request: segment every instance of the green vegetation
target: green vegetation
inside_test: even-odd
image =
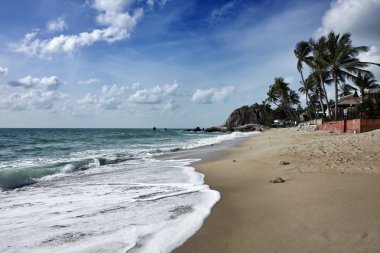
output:
[[[301,113],[309,119],[313,119],[322,117],[325,118],[337,119],[339,115],[338,106],[339,98],[355,94],[358,89],[363,102],[356,106],[355,110],[360,113],[364,111],[368,114],[376,117],[380,117],[380,101],[378,93],[374,94],[368,92],[379,86],[372,73],[366,69],[371,65],[380,66],[380,64],[376,63],[359,61],[359,55],[369,50],[368,46],[353,46],[350,33],[338,34],[331,32],[328,35],[306,41],[297,42],[294,52],[297,62],[296,66],[301,78],[300,82],[301,86],[298,90],[299,93],[305,96],[306,104],[305,108],[301,107],[297,92],[289,88],[289,84],[285,82],[283,77],[276,77],[273,84],[270,85],[267,94],[267,99],[260,104],[256,103],[251,106],[255,111],[258,116],[258,123],[268,125],[272,124],[275,119],[291,122],[299,122]],[[329,100],[326,90],[326,85],[333,85],[334,89],[334,100]],[[275,109],[271,109],[271,104],[276,105]],[[307,77],[304,73],[308,73]]]
[[[297,43],[294,53],[298,60],[297,64],[297,68],[301,75],[302,92],[307,94],[311,104],[307,103],[307,108],[311,107],[314,111],[316,115],[320,114],[315,110],[315,102],[310,97],[318,97],[319,107],[322,113],[323,117],[330,117],[334,114],[334,119],[337,119],[338,113],[338,97],[350,95],[355,88],[349,84],[345,83],[348,79],[361,90],[361,95],[364,99],[364,90],[376,87],[376,82],[373,78],[373,74],[365,69],[370,65],[380,65],[376,63],[366,62],[360,61],[358,57],[360,53],[366,52],[370,49],[365,46],[353,46],[350,33],[346,33],[342,35],[331,32],[326,36],[322,36],[317,39],[310,38],[308,42],[304,41]],[[326,85],[334,84],[334,112],[330,111],[329,101],[326,90]],[[304,64],[309,67],[310,73],[305,82],[302,71]],[[360,88],[364,75],[370,83],[363,89]],[[329,115],[326,115],[325,104]],[[341,92],[339,94],[339,87]]]

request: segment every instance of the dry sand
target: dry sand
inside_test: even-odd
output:
[[[196,165],[196,169],[205,175],[205,182],[222,194],[222,200],[215,205],[211,213],[200,230],[183,245],[174,251],[178,253],[227,252],[257,252],[261,253],[272,252],[335,252],[380,252],[380,130],[359,134],[333,134],[326,132],[299,132],[289,129],[274,129],[251,138],[236,146],[220,152],[218,157]],[[287,179],[285,183],[273,184],[268,181],[277,176]],[[279,161],[287,161],[289,165],[281,165]]]

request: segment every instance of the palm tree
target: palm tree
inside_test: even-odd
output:
[[[319,72],[312,72],[308,77],[306,80],[306,83],[310,83],[310,87],[311,86],[314,88],[315,94],[318,98],[323,117],[326,117],[326,115],[323,101],[326,97],[321,86],[321,83],[323,83],[323,81],[320,81],[320,75],[317,73]]]
[[[289,84],[284,81],[284,78],[280,77],[276,77],[274,81],[274,84],[270,85],[267,95],[268,96],[267,101],[274,104],[286,113],[292,121],[297,121],[300,119],[299,118],[293,107],[294,105],[299,104],[299,97],[297,93],[289,88]]]
[[[306,104],[310,119],[312,118],[311,115],[309,108],[311,107],[313,113],[316,113],[314,103],[312,103],[311,93],[312,93],[315,88],[315,84],[313,83],[312,79],[308,77],[304,82],[304,83],[298,90],[301,94],[305,94]]]
[[[329,78],[329,72],[327,71],[327,67],[328,67],[324,60],[324,57],[326,53],[326,44],[327,38],[324,36],[322,36],[316,41],[312,38],[308,41],[312,48],[313,56],[309,62],[308,61],[310,68],[311,68],[319,83],[318,87],[320,96],[320,100],[322,100],[321,97],[325,98],[326,102],[326,104],[328,104],[328,96],[326,90],[325,83],[330,83],[328,82]],[[330,108],[331,107],[327,106],[327,110],[330,118],[331,114]],[[324,117],[326,117],[325,112],[323,112]],[[321,107],[322,107],[323,110],[323,104]]]
[[[328,33],[328,38],[326,42],[326,49],[325,53],[322,58],[322,60],[325,64],[332,77],[334,82],[335,100],[335,120],[337,119],[338,103],[338,85],[339,79],[343,80],[348,79],[355,80],[356,78],[355,74],[359,74],[359,71],[368,72],[362,69],[366,67],[371,63],[362,62],[357,58],[359,54],[363,52],[367,52],[369,48],[365,46],[353,47],[351,39],[351,35],[348,33],[346,33],[341,36],[332,32]]]
[[[312,49],[309,43],[305,41],[300,41],[302,42],[297,43],[294,53],[297,59],[298,59],[297,64],[297,69],[299,72],[301,76],[301,83],[303,87],[300,88],[299,91],[305,94],[306,100],[306,104],[308,107],[308,99],[310,102],[310,93],[309,95],[310,88],[306,85],[303,74],[302,70],[303,68],[303,63],[307,64],[312,60],[312,56],[310,56]],[[311,120],[311,114],[308,108],[308,112]],[[315,112],[313,105],[312,108]]]
[[[362,99],[364,97],[366,90],[368,90],[376,87],[380,85],[377,82],[377,80],[375,80],[373,74],[369,72],[363,72],[363,73],[360,71],[354,81],[354,84],[359,88]]]
[[[341,85],[339,91],[340,89],[341,93],[339,95],[340,98],[345,96],[352,95],[352,91],[354,91],[358,90],[354,87],[346,83]]]
[[[272,124],[273,120],[275,119],[273,116],[273,111],[271,108],[270,104],[266,103],[266,101],[262,101],[262,103],[260,104],[256,103],[250,106],[255,112],[257,116],[258,123],[264,125],[268,125]]]

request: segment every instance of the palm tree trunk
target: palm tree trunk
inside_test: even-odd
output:
[[[337,120],[338,106],[338,90],[337,77],[335,73],[333,73],[334,84],[335,88],[334,86],[335,92],[335,121]]]
[[[308,107],[308,98],[310,102],[311,101],[310,96],[308,92],[308,90],[305,84],[305,82],[302,70],[300,70],[301,78],[303,84],[305,89],[306,97],[306,105],[308,109],[307,109],[309,116],[310,121],[312,117],[311,118],[311,113]],[[312,107],[312,109],[315,113],[315,109],[313,104]]]
[[[321,76],[321,84],[323,91],[325,94],[325,98],[327,106],[328,113],[329,115],[329,119],[331,116],[331,111],[329,105],[328,96],[326,90],[325,85]]]
[[[321,89],[320,84],[317,84],[317,89],[319,100],[321,106],[322,114],[323,112],[323,117],[327,117],[326,116],[323,103],[321,92]]]
[[[313,105],[312,100],[308,91],[307,89],[306,92],[306,97],[309,99],[305,100],[310,102],[310,104],[311,108],[314,113],[316,113],[316,110],[314,104]],[[311,112],[310,115],[310,119],[312,118],[311,116]]]

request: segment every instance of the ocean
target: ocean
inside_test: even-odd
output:
[[[189,132],[179,129],[158,130],[146,129],[0,129],[0,252],[170,252],[176,247],[180,245],[200,228],[204,220],[209,214],[213,205],[220,199],[220,194],[204,184],[203,175],[195,171],[190,165],[198,160],[196,156],[190,159],[158,159],[159,155],[197,148],[246,137],[256,133],[234,133],[230,134],[195,132]]]

